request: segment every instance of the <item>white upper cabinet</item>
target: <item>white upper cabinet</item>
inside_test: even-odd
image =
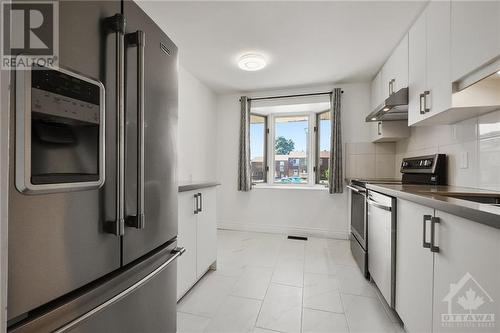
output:
[[[417,20],[411,28],[409,32],[409,94],[408,117],[409,125],[413,125],[422,119],[424,115],[420,113],[422,100],[420,97],[426,90],[427,83],[426,80],[426,64],[427,60],[426,39],[426,16],[425,11]]]
[[[391,95],[389,94],[396,92],[402,88],[408,87],[408,34],[405,34],[404,38],[402,39],[386,62],[382,69],[382,86],[383,98],[385,99]]]
[[[451,25],[452,35],[451,39],[452,69],[451,81],[456,81],[494,60],[500,55],[500,1],[453,1],[451,5]]]
[[[384,99],[382,89],[382,76],[381,71],[379,71],[371,83],[371,108],[370,112],[374,110],[381,105],[384,101]]]
[[[381,69],[371,83],[371,108],[370,112],[383,104],[386,98],[388,98],[390,94],[408,86],[408,33],[404,37],[396,47]]]
[[[425,10],[411,28],[409,34],[409,126],[414,125],[447,110],[452,107],[452,86],[450,76],[450,40],[451,36],[450,23],[450,1],[431,1]]]
[[[451,67],[450,62],[450,42],[451,38],[450,21],[450,9],[451,3],[448,1],[431,1],[426,9],[427,19],[427,89],[430,93],[427,99],[428,107],[430,110],[428,114],[432,116],[449,109],[452,105],[452,86],[450,78]]]

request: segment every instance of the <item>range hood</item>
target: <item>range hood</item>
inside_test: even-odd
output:
[[[385,121],[393,121],[408,120],[408,88],[402,88],[388,97],[383,104],[378,107],[366,117],[366,122]]]

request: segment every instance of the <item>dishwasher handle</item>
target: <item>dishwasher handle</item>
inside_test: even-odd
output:
[[[392,207],[381,204],[369,198],[367,198],[367,202],[368,204],[377,208],[385,210],[390,212],[392,211]]]

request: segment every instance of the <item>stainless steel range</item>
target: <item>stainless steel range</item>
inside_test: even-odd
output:
[[[375,184],[416,184],[445,185],[447,181],[446,162],[446,155],[442,154],[404,158],[401,163],[401,167],[402,179],[352,179],[347,187],[351,190],[351,249],[354,257],[363,274],[366,278],[370,277],[368,262],[369,250],[369,223],[368,218],[369,206],[391,212],[394,215],[396,208],[394,200],[389,197],[389,202],[380,196],[370,195],[370,191],[366,190],[366,185],[370,183]],[[379,198],[378,202],[375,198]]]

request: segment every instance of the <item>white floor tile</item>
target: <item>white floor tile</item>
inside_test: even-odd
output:
[[[329,256],[329,250],[326,246],[324,247],[307,247],[305,251],[305,262],[304,271],[308,273],[331,274],[329,275],[336,274],[339,268]]]
[[[303,306],[306,308],[340,313],[344,313],[339,290],[340,287],[338,279],[334,276],[328,275],[306,273],[304,276],[304,289]]]
[[[177,333],[200,333],[204,332],[210,321],[209,318],[202,317],[190,314],[179,312],[177,312]]]
[[[204,332],[211,333],[217,333],[221,332],[234,333],[239,333],[252,332],[261,306],[261,301],[233,296],[228,296],[217,312],[216,316],[212,320]]]
[[[337,276],[340,282],[340,289],[342,293],[364,296],[372,297],[376,297],[375,291],[372,285],[361,273],[360,269],[356,266],[340,266],[338,271]]]
[[[247,266],[244,270],[241,276],[235,285],[230,295],[258,299],[263,301],[273,273],[273,268],[252,266]]]
[[[219,332],[279,333],[296,332],[313,333],[330,332],[347,332],[348,326],[351,332],[403,332],[394,318],[388,316],[385,308],[377,297],[376,290],[371,283],[362,276],[352,257],[348,241],[325,239],[313,237],[306,241],[287,240],[284,235],[220,230],[218,234],[218,248],[217,271],[208,273],[183,299],[178,306],[178,333]]]
[[[178,311],[208,317],[213,317],[218,309],[232,289],[236,282],[235,278],[220,275],[210,271],[180,302],[178,305]]]
[[[269,330],[261,328],[255,327],[253,331],[253,333],[274,333],[278,332],[279,333],[278,331]]]
[[[350,249],[349,241],[345,240],[328,240],[328,254],[333,263],[339,265],[343,265],[356,266],[356,263]]]
[[[369,297],[342,294],[342,299],[349,328],[351,333],[362,332],[379,333],[377,332],[383,333],[394,332],[395,328],[394,324],[390,320],[378,299]]]
[[[300,288],[275,284],[271,284],[263,303],[262,308],[257,321],[257,327],[284,332],[300,332],[301,328],[301,317],[302,289]]]
[[[309,309],[304,309],[303,316],[303,320],[302,333],[349,333],[345,316],[342,314],[333,313]]]
[[[287,259],[285,260],[279,260],[275,267],[274,272],[272,278],[272,282],[287,285],[299,287],[303,287],[304,264],[303,260]]]

